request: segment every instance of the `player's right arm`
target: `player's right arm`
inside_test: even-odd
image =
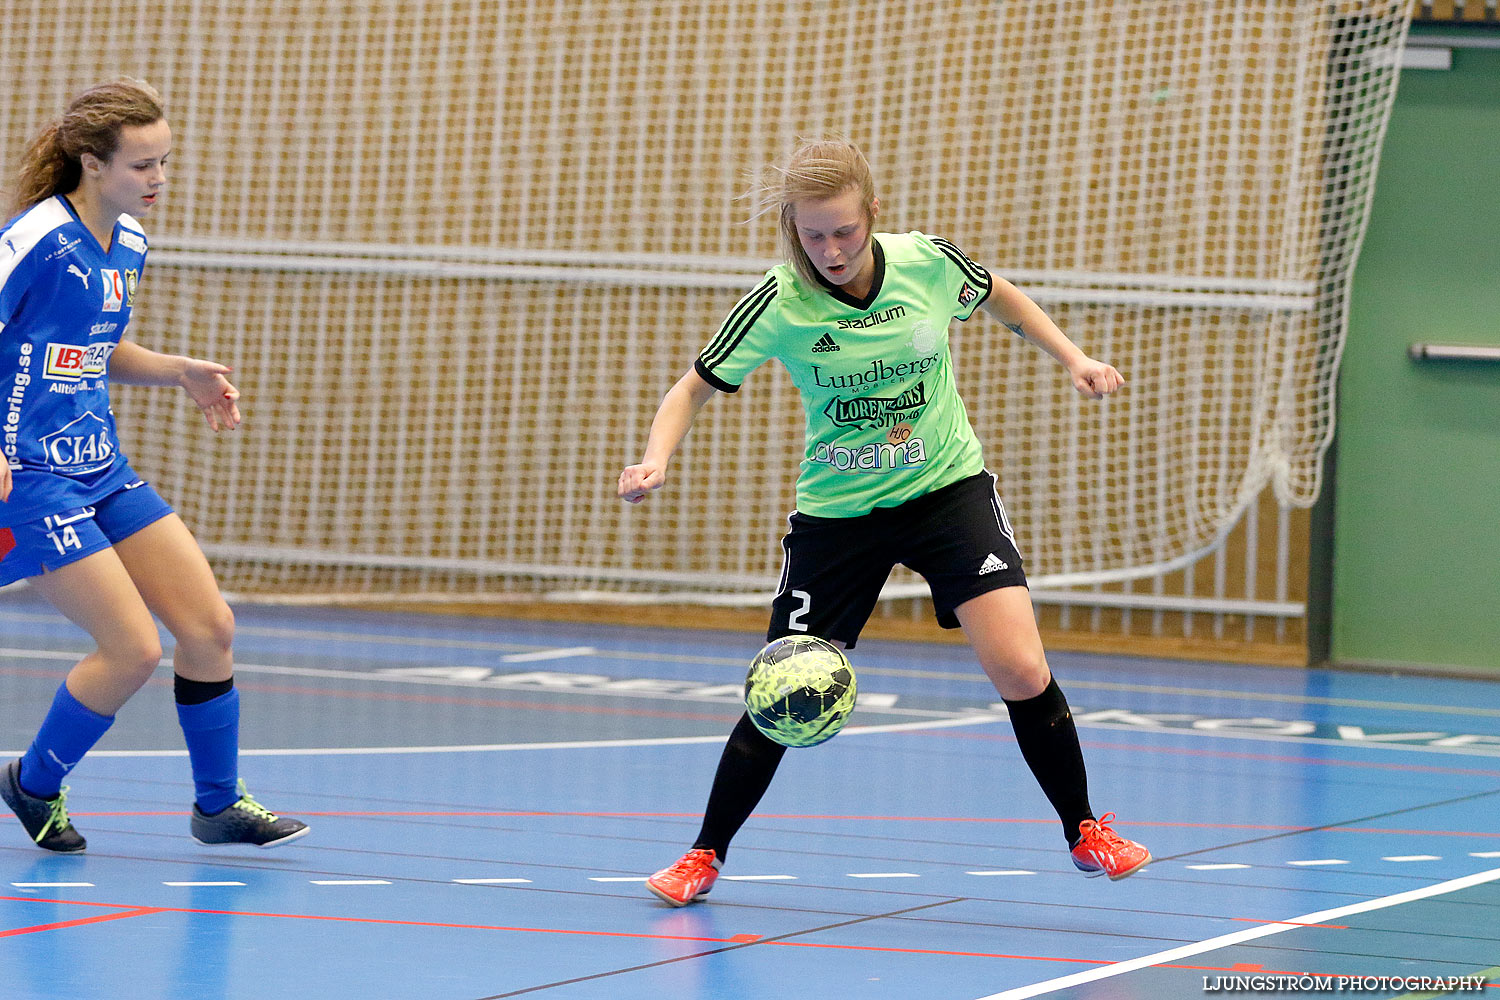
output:
[[[638,503],[651,491],[663,486],[667,466],[676,449],[689,430],[698,412],[718,390],[699,375],[695,367],[689,369],[665,395],[653,419],[646,448],[641,463],[624,468],[618,479],[617,496],[631,503]]]

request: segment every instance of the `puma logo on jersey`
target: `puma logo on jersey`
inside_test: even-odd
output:
[[[823,353],[836,352],[842,350],[839,346],[833,339],[830,334],[825,333],[811,348],[811,353]]]
[[[78,276],[83,283],[85,289],[88,289],[88,284],[92,269],[84,270],[80,270],[76,264],[70,264],[68,267],[68,273]]]
[[[994,553],[990,553],[984,561],[978,571],[979,575],[983,575],[1008,569],[1008,564],[997,557]]]

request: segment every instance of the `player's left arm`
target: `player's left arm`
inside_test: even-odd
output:
[[[1066,368],[1077,391],[1091,398],[1100,398],[1119,389],[1126,381],[1113,366],[1091,359],[1067,337],[1038,304],[1006,280],[996,277],[990,294],[981,307],[1008,329],[1041,348]]]
[[[233,368],[210,361],[152,351],[130,340],[121,340],[109,360],[110,380],[124,384],[158,386],[181,386],[200,409],[213,430],[233,430],[242,419],[237,404],[240,393],[226,378]]]

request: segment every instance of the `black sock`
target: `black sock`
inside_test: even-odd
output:
[[[713,849],[720,861],[726,856],[730,841],[747,819],[767,789],[786,750],[756,729],[747,714],[742,716],[729,737],[715,775],[701,828],[693,847],[697,849]]]
[[[1067,701],[1053,678],[1042,693],[1030,699],[1006,702],[1022,755],[1042,789],[1058,814],[1070,847],[1079,839],[1078,827],[1081,821],[1094,818],[1088,800],[1086,771],[1076,730]]]
[[[233,678],[215,682],[200,682],[174,674],[174,687],[175,703],[183,705],[191,705],[202,704],[228,693],[234,687]]]

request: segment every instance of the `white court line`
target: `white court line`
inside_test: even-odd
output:
[[[1485,852],[1471,852],[1469,856],[1480,858],[1500,858],[1500,851],[1489,851]]]
[[[1424,861],[1441,860],[1441,856],[1425,855],[1413,855],[1409,856],[1393,856],[1383,857],[1382,860],[1392,862],[1411,862]]]
[[[994,870],[992,871],[969,871],[965,873],[972,876],[1017,876],[1032,875],[1037,874],[1033,871],[1025,870]]]
[[[609,883],[646,882],[648,877],[644,876],[636,876],[632,877],[590,877],[589,880],[604,883]]]
[[[509,663],[538,661],[594,655],[597,651],[594,647],[588,646],[547,649],[533,652],[504,655],[500,657],[500,661]]]
[[[454,879],[453,882],[460,884],[479,885],[502,884],[530,884],[532,880],[524,878],[471,878],[469,879]]]
[[[171,887],[228,887],[245,886],[246,883],[235,881],[166,881],[161,884]]]
[[[919,877],[916,873],[894,872],[887,873],[848,873],[847,877],[856,878],[868,878],[872,879],[891,878],[914,878]]]
[[[776,874],[771,875],[740,875],[722,876],[725,880],[736,881],[782,880],[794,880],[798,877],[792,875]]]
[[[1500,717],[1499,708],[1325,697],[1311,695],[1072,679],[1068,686],[1081,689],[1289,703],[1491,717]],[[301,638],[329,642],[364,641],[395,645],[487,651],[526,651],[536,649],[538,644],[415,636],[318,628],[301,629],[268,626],[236,625],[240,634],[274,638]],[[865,667],[869,675],[968,681],[985,685],[986,679],[978,672],[957,672]],[[745,658],[663,653],[650,653],[651,657],[662,662],[742,666]],[[62,625],[67,621],[59,614],[0,610],[0,621]],[[604,659],[625,659],[637,663],[643,654],[635,650],[597,649],[592,655]],[[32,650],[0,651],[36,655]],[[80,653],[66,654],[66,658],[77,659]],[[254,605],[253,600],[230,602]]]
[[[1344,865],[1350,863],[1346,860],[1338,859],[1313,859],[1309,860],[1294,860],[1286,862],[1288,865],[1297,866],[1323,866]]]
[[[12,882],[11,885],[16,888],[61,888],[84,887],[95,887],[95,884],[90,882]]]
[[[1191,870],[1210,871],[1240,869],[1245,869],[1251,867],[1250,865],[1238,863],[1218,863],[1216,864],[1205,864],[1191,865],[1185,866]]]
[[[712,736],[650,738],[611,740],[443,746],[345,748],[341,747],[241,749],[240,757],[313,756],[360,756],[608,748],[660,746],[723,743],[727,737],[721,734]],[[961,717],[874,726],[851,726],[840,732],[841,737],[960,727],[1001,721],[1005,716],[971,712]],[[186,757],[187,750],[95,750],[90,752],[90,758]],[[0,751],[0,756],[20,756],[24,751]]]
[[[1159,965],[1293,929],[1300,925],[1323,923],[1346,916],[1381,909],[1452,892],[1500,879],[1500,868],[1447,881],[1423,888],[1333,909],[1302,915],[1283,922],[1271,923],[1103,967],[985,996],[978,1000],[1021,1000]]]
[[[345,886],[368,885],[389,885],[393,883],[387,880],[375,879],[353,879],[349,880],[310,880],[311,884],[322,886]]]

